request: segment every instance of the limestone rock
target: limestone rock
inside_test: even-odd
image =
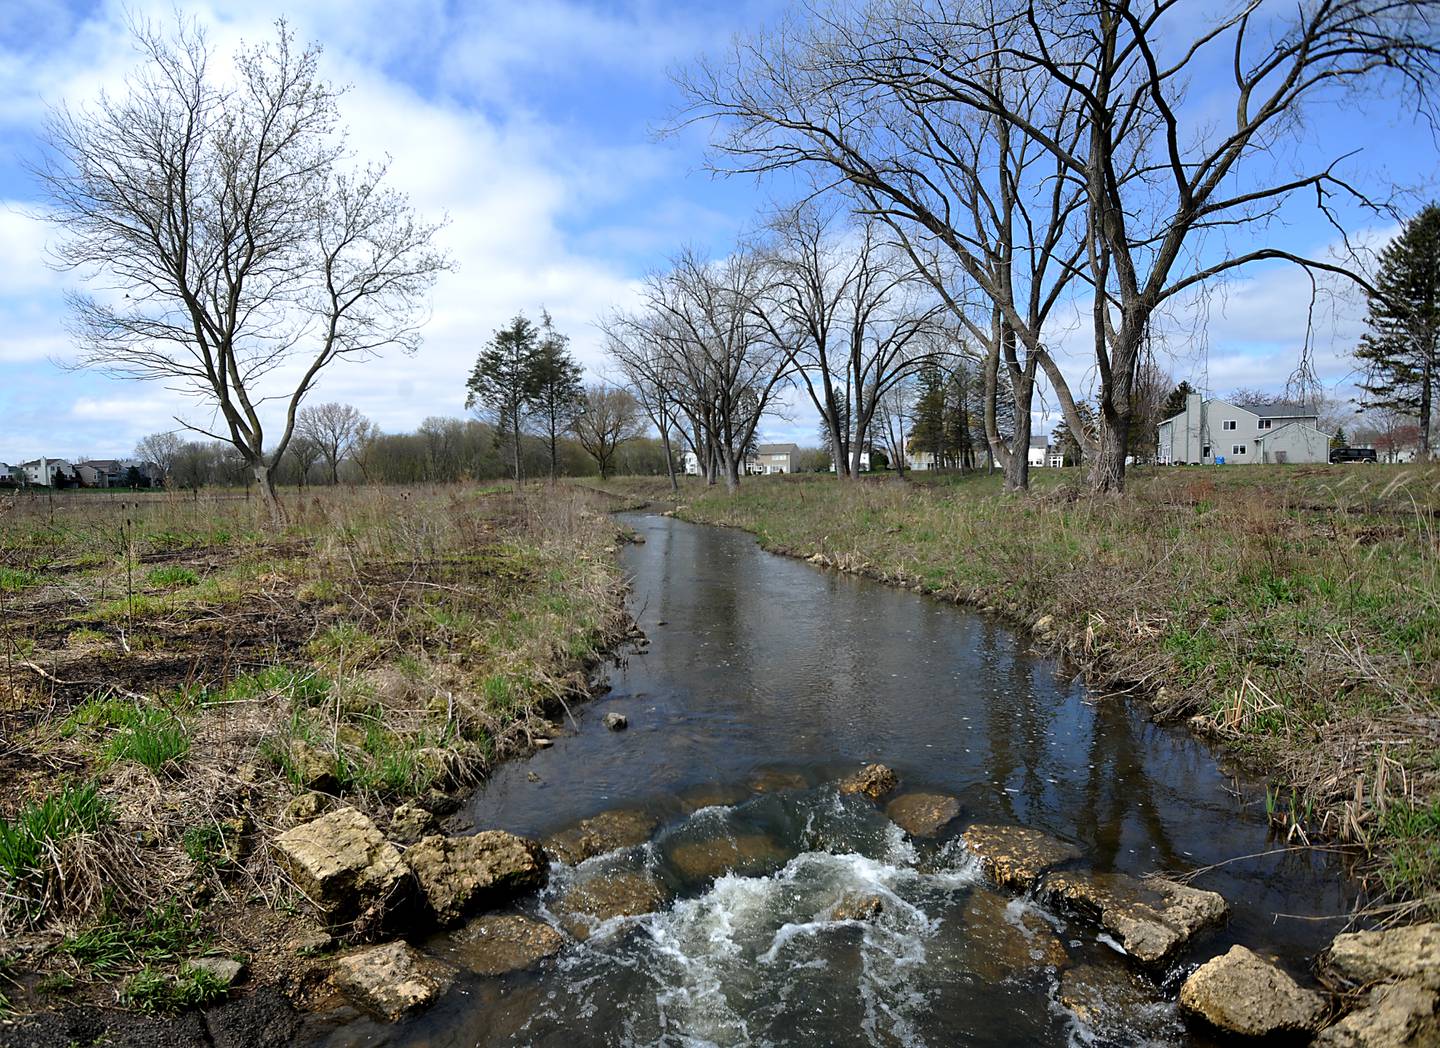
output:
[[[965,829],[961,836],[969,850],[977,856],[985,873],[999,885],[1017,890],[1025,890],[1033,886],[1047,870],[1078,858],[1080,854],[1076,848],[1040,831],[1018,826],[976,824]]]
[[[1367,931],[1337,935],[1329,949],[1327,963],[1329,970],[1356,987],[1395,979],[1413,980],[1430,989],[1440,989],[1440,923],[1433,922],[1385,931]]]
[[[878,895],[849,892],[845,894],[836,904],[831,914],[831,919],[835,921],[870,921],[878,917],[884,911],[883,901]]]
[[[391,814],[389,825],[390,836],[393,840],[408,844],[417,841],[422,837],[434,831],[436,823],[433,814],[420,806],[406,803],[396,807]]]
[[[776,840],[766,834],[742,834],[732,837],[722,837],[676,843],[669,851],[669,860],[679,874],[687,880],[698,881],[717,878],[731,872],[746,874],[766,872],[784,864],[789,857]]]
[[[944,794],[918,792],[901,795],[888,803],[885,809],[886,815],[912,837],[935,837],[961,813],[961,805],[956,798]]]
[[[628,718],[623,714],[611,711],[605,714],[603,721],[605,727],[611,731],[620,731],[628,728]]]
[[[864,766],[860,771],[842,780],[839,784],[839,792],[843,795],[862,794],[872,799],[877,799],[895,789],[899,780],[894,771],[882,764],[875,763]]]
[[[393,1021],[432,1002],[448,986],[449,974],[443,967],[404,942],[397,941],[339,958],[336,963],[334,977],[336,985],[361,1006],[385,1019]]]
[[[296,740],[289,745],[289,771],[304,789],[328,793],[335,793],[339,786],[335,771],[335,764],[333,756],[304,741]]]
[[[749,796],[748,791],[738,786],[724,786],[716,784],[706,784],[689,788],[681,792],[678,799],[683,810],[688,814],[712,806],[728,807],[741,803]]]
[[[564,946],[565,938],[559,931],[543,921],[517,914],[485,916],[467,925],[455,934],[450,957],[463,967],[482,975],[493,976],[530,968],[540,961],[558,953]]]
[[[1326,1048],[1436,1048],[1440,1043],[1440,993],[1416,979],[1378,986],[1371,990],[1363,1005],[1317,1035],[1314,1045]]]
[[[803,775],[798,772],[770,769],[757,773],[750,783],[751,789],[757,793],[773,793],[787,790],[808,788],[809,783]]]
[[[589,858],[622,848],[630,847],[647,842],[658,826],[659,820],[654,816],[640,810],[621,809],[604,812],[582,820],[576,824],[551,836],[544,843],[546,851],[568,865],[575,865]]]
[[[1321,995],[1301,987],[1287,974],[1241,945],[1235,945],[1225,954],[1207,961],[1187,978],[1180,989],[1179,1000],[1182,1009],[1203,1018],[1219,1030],[1249,1037],[1262,1037],[1282,1033],[1312,1031],[1318,1027],[1327,1010],[1326,999]]]
[[[620,872],[590,878],[574,886],[559,901],[557,908],[563,928],[577,939],[586,940],[603,922],[619,917],[633,917],[657,911],[664,905],[665,895],[660,886],[646,874],[633,872]]]
[[[1006,979],[1040,968],[1062,969],[1068,962],[1068,955],[1062,942],[1048,922],[1032,907],[1008,899],[982,886],[968,892],[961,917],[966,943],[965,969],[989,985],[997,985]]]
[[[1221,895],[1155,877],[1142,881],[1125,875],[1072,871],[1047,874],[1041,888],[1043,895],[1094,918],[1104,930],[1112,934],[1128,954],[1143,964],[1158,965],[1174,955],[1202,926],[1221,919],[1229,908]]]
[[[245,963],[229,957],[219,956],[205,956],[190,959],[185,966],[191,971],[205,972],[219,985],[228,989],[240,981],[245,972]]]
[[[282,819],[285,824],[290,825],[306,822],[318,817],[324,810],[327,804],[327,797],[315,791],[308,791],[295,797],[287,804],[282,813]]]
[[[285,949],[291,953],[300,956],[311,956],[331,949],[335,944],[334,937],[328,932],[322,929],[307,929],[297,933],[285,942]]]
[[[1097,1036],[1104,1043],[1134,1044],[1141,1043],[1179,1043],[1186,1039],[1183,1026],[1155,987],[1119,965],[1082,964],[1063,970],[1057,990],[1058,1002],[1092,1033],[1076,1038],[1077,1043],[1086,1043]]]
[[[442,926],[452,924],[478,909],[500,905],[520,894],[540,887],[546,880],[548,861],[538,843],[503,831],[493,830],[465,837],[426,836],[406,853],[406,858],[436,919]]]
[[[411,884],[410,872],[397,849],[387,841],[369,818],[350,806],[285,831],[272,842],[278,863],[311,901],[331,920],[379,916],[402,901]]]

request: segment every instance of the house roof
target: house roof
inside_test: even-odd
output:
[[[1278,401],[1270,404],[1258,405],[1236,405],[1250,411],[1262,418],[1312,418],[1317,417],[1318,413],[1313,406],[1293,401]]]
[[[1255,438],[1256,443],[1260,443],[1292,427],[1301,427],[1310,429],[1317,433],[1328,441],[1333,436],[1304,421],[1292,421],[1264,432],[1259,436]]]
[[[122,466],[119,460],[86,460],[76,465],[102,469],[118,469]]]
[[[1049,437],[1045,435],[1031,435],[1029,447],[1033,448],[1047,448],[1049,445]]]
[[[757,454],[767,455],[788,454],[793,454],[799,450],[797,445],[793,443],[785,443],[781,444],[760,444],[757,449]]]

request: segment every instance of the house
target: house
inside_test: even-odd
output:
[[[916,471],[930,471],[938,468],[933,452],[926,450],[906,451],[907,468]]]
[[[13,467],[3,462],[0,462],[0,486],[8,487],[19,485],[19,471],[18,467]]]
[[[117,460],[88,460],[75,464],[75,471],[84,487],[105,488],[123,486],[126,470],[123,464]]]
[[[860,472],[868,472],[871,467],[871,455],[868,450],[860,452]],[[833,457],[830,466],[830,472],[835,473],[837,470],[836,462]]]
[[[24,483],[33,486],[58,486],[72,480],[75,475],[74,467],[66,460],[41,458],[21,464],[19,468]]]
[[[766,475],[792,473],[799,450],[798,446],[792,443],[759,445],[754,455],[746,460],[746,473]]]
[[[1043,467],[1047,465],[1049,446],[1049,437],[1042,435],[1037,436],[1031,435],[1027,455],[1027,462],[1030,467]]]
[[[1187,396],[1184,411],[1158,425],[1157,460],[1158,464],[1269,463],[1328,463],[1330,435],[1318,429],[1318,414],[1310,407],[1290,401],[1264,405],[1242,406],[1192,393]]]

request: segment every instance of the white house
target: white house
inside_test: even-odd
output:
[[[1047,463],[1047,455],[1049,447],[1049,437],[1042,435],[1031,435],[1027,455],[1027,462],[1030,467],[1045,467]]]
[[[861,472],[868,472],[871,467],[871,458],[869,450],[860,452],[860,468]],[[837,470],[836,462],[832,456],[830,467],[830,472],[835,473]]]
[[[1317,413],[1302,404],[1282,402],[1268,405],[1242,406],[1192,393],[1187,396],[1184,411],[1158,425],[1157,462],[1161,464],[1266,463],[1328,463],[1330,435],[1319,430]]]
[[[26,483],[33,486],[53,486],[59,473],[74,474],[74,467],[65,459],[48,459],[43,457],[23,464],[19,468]]]

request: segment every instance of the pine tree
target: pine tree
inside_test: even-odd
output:
[[[572,426],[584,403],[581,366],[568,351],[569,338],[555,330],[549,312],[542,312],[539,346],[534,358],[533,385],[534,414],[543,428],[549,456],[551,480],[556,479],[558,472],[558,443],[560,436]]]
[[[523,426],[534,406],[537,393],[537,361],[540,350],[540,336],[535,326],[522,314],[517,314],[508,327],[497,330],[479,355],[467,384],[466,409],[481,407],[494,425],[497,445],[503,441],[511,444],[513,475],[518,484],[522,477],[520,440]]]
[[[1395,410],[1418,419],[1420,428],[1420,455],[1427,458],[1430,450],[1435,381],[1440,367],[1440,205],[1432,204],[1423,209],[1381,253],[1379,268],[1369,302],[1368,329],[1355,353],[1366,367],[1367,377],[1359,386],[1368,394],[1370,407]]]
[[[946,450],[946,375],[940,367],[931,365],[923,369],[917,379],[917,395],[912,417],[910,445],[912,451],[931,453],[932,467],[937,469],[943,467]]]

